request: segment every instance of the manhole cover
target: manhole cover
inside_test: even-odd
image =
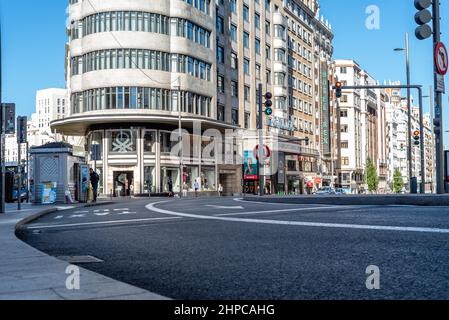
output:
[[[80,255],[78,256],[58,256],[57,258],[61,260],[65,261],[71,264],[84,263],[100,263],[104,261],[93,256],[87,255]]]

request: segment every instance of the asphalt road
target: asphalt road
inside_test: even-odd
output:
[[[148,199],[84,209],[76,209],[48,215],[23,228],[18,234],[25,241],[52,256],[90,255],[102,259],[101,263],[80,264],[85,268],[174,299],[418,299],[449,299],[449,208],[398,206],[348,206],[292,205],[242,202],[231,198],[203,198],[199,199]],[[380,289],[368,290],[366,268],[371,265],[378,266],[380,273]]]

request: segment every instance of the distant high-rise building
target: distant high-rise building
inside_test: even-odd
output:
[[[68,114],[68,98],[66,89],[54,88],[39,90],[36,94],[36,105],[35,112],[28,121],[29,124],[28,129],[29,146],[39,146],[48,143],[62,140],[62,136],[51,129],[50,124],[52,121],[65,118]]]

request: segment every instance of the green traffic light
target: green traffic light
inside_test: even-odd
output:
[[[273,112],[271,108],[267,108],[266,110],[265,108],[265,113],[267,116],[271,116]]]

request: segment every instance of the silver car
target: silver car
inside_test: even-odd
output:
[[[336,194],[335,190],[331,187],[324,187],[315,192],[316,195],[334,195]]]

